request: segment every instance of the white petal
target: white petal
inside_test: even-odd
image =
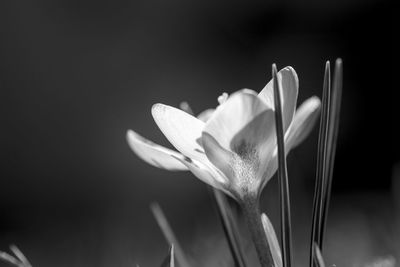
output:
[[[274,117],[273,110],[266,105],[256,94],[254,91],[247,90],[237,92],[231,95],[225,103],[219,106],[204,127],[204,131],[214,137],[215,139],[223,148],[240,154],[240,150],[246,148],[242,146],[257,146],[268,141],[274,132]]]
[[[318,97],[311,97],[302,103],[302,104],[297,110],[291,125],[290,126],[285,135],[285,150],[286,156],[290,151],[290,150],[300,144],[306,138],[313,128],[317,119],[319,115],[321,102]],[[278,166],[277,151],[276,142],[273,152],[268,160],[267,159],[268,164],[267,168],[264,174],[261,188],[261,190],[272,177],[277,170]]]
[[[259,98],[255,92],[247,90],[235,93],[223,104],[219,106],[204,128],[202,139],[204,149],[209,160],[230,179],[231,187],[239,190],[258,190],[261,183],[263,175],[268,167],[268,159],[272,154],[276,138],[275,133],[274,112]]]
[[[232,194],[228,191],[227,190],[227,178],[220,172],[214,168],[210,166],[205,165],[200,162],[195,160],[191,160],[190,158],[176,158],[180,161],[199,179],[204,182],[214,187],[215,188],[219,189],[232,196]]]
[[[223,148],[214,137],[209,134],[210,133],[203,132],[202,139],[202,143],[208,159],[215,166],[227,176],[232,181],[235,177],[234,169],[232,167],[232,162],[235,157],[234,153],[230,151]]]
[[[264,212],[261,216],[264,229],[271,252],[275,267],[282,267],[282,256],[281,251],[277,237],[272,224],[269,219]]]
[[[163,133],[175,148],[187,157],[203,162],[208,162],[203,149],[200,144],[201,140],[201,134],[204,127],[204,122],[203,122],[189,114],[179,109],[174,108],[170,106],[161,104],[154,104],[152,110],[152,114],[155,121]]]
[[[286,133],[285,140],[286,146],[288,151],[295,147],[303,141],[309,134],[312,130],[319,115],[320,111],[321,102],[318,97],[311,97],[302,103],[302,104],[297,110],[292,123],[290,127]]]
[[[167,148],[160,146],[141,136],[132,130],[128,130],[126,135],[127,141],[130,147],[141,159],[150,164],[156,167],[163,168],[169,170],[175,170],[179,171],[184,170],[188,170],[188,168],[177,159],[180,158],[185,158],[182,154]]]
[[[286,67],[278,72],[278,80],[280,87],[281,91],[281,95],[283,120],[284,132],[286,131],[292,121],[296,106],[297,99],[298,93],[298,86],[299,84],[297,75],[295,71],[292,67]],[[271,80],[264,88],[259,94],[259,97],[263,99],[269,106],[274,107],[273,84],[273,80]]]
[[[215,111],[215,109],[207,109],[200,113],[197,117],[198,119],[204,122],[207,122],[212,115]]]

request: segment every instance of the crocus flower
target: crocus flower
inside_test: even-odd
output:
[[[214,112],[208,111],[208,115],[201,120],[182,110],[163,104],[155,104],[152,108],[152,115],[159,128],[170,142],[178,151],[172,150],[153,143],[130,129],[127,133],[127,140],[133,151],[141,158],[150,164],[164,169],[180,171],[189,170],[198,178],[208,184],[223,191],[239,201],[246,195],[259,196],[263,188],[277,170],[277,153],[274,114],[273,84],[271,80],[260,93],[247,89],[240,90],[228,96],[224,94],[219,99],[220,104]],[[293,68],[287,67],[278,72],[278,81],[281,88],[283,125],[285,134],[285,145],[287,153],[305,139],[310,132],[318,116],[320,107],[320,100],[315,96],[308,99],[296,110],[296,106],[298,91],[298,80],[297,75]]]

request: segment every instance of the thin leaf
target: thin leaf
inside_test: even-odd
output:
[[[21,266],[20,262],[14,257],[7,253],[6,252],[0,251],[0,260],[1,260],[5,262],[9,263],[16,266]]]
[[[172,244],[170,247],[169,253],[161,265],[161,267],[175,267],[174,256],[174,247]]]
[[[324,180],[324,164],[326,156],[326,149],[327,145],[326,141],[328,132],[327,126],[329,117],[330,89],[330,63],[331,62],[327,61],[325,67],[323,88],[322,103],[322,108],[319,132],[317,164],[315,189],[313,202],[312,221],[311,237],[310,250],[310,265],[311,267],[315,266],[314,261],[315,254],[314,252],[313,245],[315,242],[318,246],[320,245],[321,229],[322,208],[323,188],[325,183]]]
[[[315,256],[314,260],[316,263],[317,267],[325,267],[325,265],[320,248],[319,247],[315,242],[313,245],[313,248]]]
[[[12,245],[11,244],[10,249],[16,256],[21,262],[22,263],[24,267],[32,267],[32,266],[28,260],[25,256],[19,249],[16,245]]]
[[[326,70],[324,80],[324,86],[325,102],[323,102],[325,112],[322,116],[322,126],[321,130],[322,134],[321,141],[320,153],[317,162],[319,163],[317,167],[320,182],[320,186],[318,203],[318,218],[318,225],[317,223],[318,228],[316,237],[317,239],[317,244],[319,248],[321,247],[322,231],[323,202],[324,196],[326,192],[327,179],[326,174],[327,167],[326,164],[328,157],[328,141],[330,120],[331,104],[331,77],[330,64],[328,60],[326,67]]]
[[[246,266],[244,253],[241,244],[243,243],[240,238],[239,229],[235,217],[234,217],[226,195],[220,191],[214,188],[211,188],[217,205],[219,217],[220,217],[225,235],[228,241],[228,243],[232,256],[234,260],[235,266],[240,267],[244,267]]]
[[[275,267],[282,267],[282,256],[281,251],[277,237],[275,231],[271,222],[265,213],[264,212],[261,216],[264,229],[269,244]]]
[[[324,191],[321,223],[321,230],[320,247],[322,251],[323,245],[323,237],[325,233],[330,199],[331,197],[331,193],[333,174],[336,151],[338,135],[339,127],[340,112],[342,91],[342,80],[343,74],[342,65],[342,61],[340,58],[335,61],[335,70],[334,75],[332,96],[330,104],[331,105],[331,109],[328,128],[327,153],[325,173],[326,178],[325,179],[326,183],[324,187]]]
[[[173,244],[175,249],[175,253],[177,261],[181,267],[188,267],[190,266],[189,262],[186,257],[186,256],[170,226],[162,210],[158,203],[154,203],[150,205],[151,210],[154,216],[168,243],[172,245]]]
[[[275,119],[277,140],[278,154],[278,173],[280,189],[280,200],[281,208],[280,206],[281,218],[281,239],[282,245],[283,267],[290,267],[292,260],[291,250],[292,246],[292,237],[290,207],[289,187],[288,180],[287,167],[285,153],[284,137],[282,115],[281,92],[278,81],[276,64],[272,64],[272,69],[274,93]]]
[[[15,266],[20,267],[32,267],[32,266],[24,255],[15,245],[11,245],[10,248],[10,250],[14,253],[15,257],[5,252],[0,251],[0,260],[1,260]]]

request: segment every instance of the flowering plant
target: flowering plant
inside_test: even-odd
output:
[[[258,94],[254,91],[249,89],[243,89],[235,92],[229,96],[225,93],[218,98],[219,106],[214,110],[207,110],[195,118],[187,104],[183,110],[162,104],[155,104],[152,109],[153,118],[161,130],[178,152],[153,143],[132,130],[127,131],[127,140],[132,150],[142,159],[154,166],[170,170],[190,170],[197,178],[232,197],[239,203],[249,227],[262,266],[281,265],[276,255],[280,255],[279,247],[272,240],[269,234],[265,235],[266,226],[266,214],[262,223],[259,208],[259,198],[263,188],[277,170],[279,153],[286,155],[289,151],[303,141],[310,132],[319,114],[321,102],[318,97],[312,97],[308,99],[296,110],[299,83],[297,75],[292,67],[286,67],[277,73],[275,68],[274,77]],[[281,131],[284,151],[279,152],[276,129]],[[277,94],[280,105],[275,105]]]
[[[258,95],[254,90],[244,89],[236,92],[229,96],[225,95],[220,97],[220,105],[213,111],[208,110],[197,118],[182,110],[163,104],[155,104],[152,109],[153,117],[160,129],[171,143],[179,152],[174,151],[151,142],[132,130],[127,131],[127,139],[130,146],[136,154],[151,165],[170,170],[189,170],[198,178],[204,182],[227,193],[239,202],[248,195],[259,196],[263,188],[277,170],[277,154],[273,97],[272,79]],[[286,151],[288,152],[304,140],[313,127],[320,110],[320,100],[316,97],[309,98],[296,110],[296,106],[298,91],[298,80],[297,75],[293,68],[287,67],[278,72],[278,79],[281,88]]]
[[[332,93],[330,78],[330,66],[328,61],[325,70],[322,102],[314,96],[306,100],[296,110],[296,105],[299,85],[297,75],[293,68],[287,67],[277,72],[275,64],[272,68],[273,79],[258,93],[249,89],[242,89],[229,95],[225,93],[218,98],[219,105],[214,109],[205,110],[195,118],[188,104],[181,105],[181,109],[162,104],[155,104],[152,109],[153,118],[161,130],[178,152],[153,143],[132,130],[127,130],[127,140],[131,148],[138,156],[151,165],[168,170],[179,171],[189,170],[198,178],[213,188],[220,215],[236,266],[241,267],[247,266],[236,224],[236,218],[231,212],[226,196],[233,198],[239,205],[247,223],[262,267],[276,266],[291,267],[291,226],[289,188],[286,161],[286,154],[303,141],[311,131],[321,111],[317,164],[317,178],[314,197],[310,252],[310,267],[325,267],[321,252],[329,202],[339,118],[342,81],[342,62],[337,59]],[[280,188],[281,234],[281,249],[273,227],[266,214],[262,213],[259,208],[259,199],[264,187],[277,170]],[[154,215],[171,245],[170,252],[160,266],[175,267],[175,256],[179,265],[183,267],[191,266],[184,254],[158,205],[151,205]],[[23,254],[14,246],[10,247],[15,256],[0,251],[0,260],[19,267],[30,267],[31,265]]]

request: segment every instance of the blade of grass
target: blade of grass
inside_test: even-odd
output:
[[[311,233],[310,254],[310,265],[311,267],[315,266],[314,259],[315,255],[313,247],[315,242],[318,246],[320,243],[321,217],[322,201],[323,193],[324,179],[323,174],[326,150],[327,128],[327,124],[329,116],[330,88],[330,63],[331,62],[327,61],[325,67],[323,87],[322,103],[322,107],[320,123],[318,143],[318,151],[316,173],[316,179],[314,196],[313,200],[312,221]]]
[[[271,249],[271,253],[274,261],[275,267],[282,267],[282,256],[281,251],[277,237],[273,226],[271,222],[265,213],[261,215],[264,228],[264,230],[266,235]]]
[[[313,248],[315,256],[314,260],[316,263],[317,267],[325,267],[325,265],[320,248],[319,247],[315,242],[313,245]]]
[[[170,247],[168,256],[166,257],[161,265],[161,267],[175,267],[174,256],[175,258],[174,253],[174,245],[171,245]]]
[[[209,188],[211,189],[216,203],[219,216],[221,220],[224,232],[227,239],[228,243],[234,262],[235,266],[240,267],[244,267],[246,266],[244,253],[241,245],[242,243],[239,233],[239,229],[234,216],[233,215],[231,208],[226,195],[220,191],[214,188]]]
[[[1,251],[0,252],[0,260],[5,262],[11,264],[11,265],[20,266],[20,262],[15,258],[9,254],[5,252]]]
[[[280,191],[280,200],[281,208],[280,206],[281,218],[281,235],[282,249],[283,267],[290,267],[292,260],[291,250],[292,246],[290,204],[289,189],[285,149],[284,141],[284,137],[282,117],[281,96],[278,80],[277,73],[277,69],[275,64],[273,64],[272,67],[273,84],[274,94],[275,118],[276,132],[277,137],[278,157],[278,172]]]
[[[22,263],[24,267],[32,267],[32,266],[28,260],[18,247],[16,245],[12,245],[11,244],[10,249],[16,256],[21,262]]]
[[[342,80],[343,74],[342,65],[342,61],[340,58],[336,60],[335,65],[333,84],[332,97],[330,104],[331,104],[331,109],[328,128],[328,141],[326,164],[325,174],[326,178],[325,192],[324,192],[322,213],[321,224],[322,229],[321,230],[320,247],[322,251],[323,245],[323,239],[325,232],[326,226],[331,193],[333,174],[337,142],[339,126],[340,110],[341,105],[342,87]]]
[[[167,219],[158,203],[152,203],[150,206],[152,212],[158,224],[164,235],[164,236],[169,244],[174,246],[175,255],[178,262],[181,267],[189,267],[190,265],[183,250],[178,241],[167,220]]]

